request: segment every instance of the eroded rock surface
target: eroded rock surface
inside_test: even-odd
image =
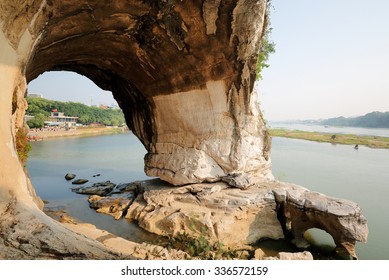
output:
[[[173,236],[180,233],[187,233],[194,237],[204,234],[214,241],[218,240],[227,245],[233,245],[250,244],[262,238],[283,239],[282,229],[277,219],[275,198],[271,190],[267,188],[251,188],[245,191],[230,187],[226,184],[221,182],[210,184],[196,184],[177,188],[160,181],[145,181],[143,194],[139,195],[127,211],[126,219],[136,220],[141,227],[156,234],[166,236]]]
[[[17,203],[15,197],[10,203],[0,208],[1,212],[0,221],[0,259],[112,259],[131,258],[130,254],[122,254],[114,251],[104,246],[99,242],[89,239],[82,235],[76,234],[70,230],[65,228],[58,223],[42,213],[39,215],[31,212],[35,209],[27,209]]]
[[[113,190],[116,185],[116,184],[113,183],[109,181],[105,181],[107,182],[101,182],[95,183],[91,186],[80,187],[72,188],[72,191],[77,192],[75,193],[82,194],[95,195],[104,196],[108,194]]]
[[[276,201],[279,206],[279,210],[285,219],[285,226],[290,230],[293,235],[295,244],[297,245],[306,243],[303,236],[306,230],[313,228],[323,229],[332,236],[337,246],[347,251],[353,258],[357,258],[355,250],[355,245],[356,241],[363,242],[367,242],[368,231],[366,218],[362,214],[362,210],[356,203],[348,200],[335,198],[326,196],[320,193],[297,189],[293,190],[282,187],[274,190]]]
[[[122,194],[115,194],[108,196],[103,197],[98,195],[93,195],[88,198],[88,200],[90,207],[96,209],[97,212],[110,215],[117,219],[121,219],[133,201],[134,201],[135,197],[134,193],[129,192]]]
[[[313,260],[313,257],[311,253],[307,251],[303,251],[305,252],[292,253],[286,252],[281,252],[275,257],[266,257],[262,259],[269,260]]]
[[[332,198],[316,192],[312,192],[302,187],[296,185],[274,181],[267,181],[257,182],[250,187],[243,190],[232,187],[225,183],[197,184],[177,188],[158,181],[145,181],[142,185],[143,191],[129,208],[125,218],[137,220],[140,226],[149,231],[160,235],[173,236],[179,233],[188,233],[194,236],[205,234],[211,239],[220,241],[225,244],[234,245],[250,244],[264,238],[278,239],[291,234],[297,246],[301,243],[305,231],[311,228],[318,228],[327,231],[333,238],[338,247],[343,249],[356,259],[355,242],[366,242],[368,233],[367,222],[358,205],[353,202],[342,199]]]

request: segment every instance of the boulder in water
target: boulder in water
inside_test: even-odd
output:
[[[72,173],[68,173],[65,175],[65,179],[68,180],[73,180],[76,176],[76,175]]]
[[[89,180],[85,179],[78,179],[74,181],[73,180],[72,184],[76,184],[79,185],[87,183]]]
[[[128,208],[135,199],[135,194],[132,192],[127,192],[123,194],[115,194],[111,196],[105,196],[94,195],[90,196],[88,200],[91,208],[95,209],[99,213],[107,214],[113,216],[117,220],[123,217],[126,213]]]
[[[109,181],[105,181],[107,182],[101,182],[93,184],[92,186],[86,187],[72,188],[72,192],[73,191],[79,194],[83,194],[94,195],[105,196],[109,194],[113,189],[113,188],[117,185]]]

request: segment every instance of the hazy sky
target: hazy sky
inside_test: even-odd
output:
[[[269,61],[270,67],[264,71],[263,79],[259,84],[261,104],[266,119],[271,120],[307,119],[325,118],[339,116],[349,116],[362,115],[371,111],[389,111],[389,0],[373,0],[369,1],[353,0],[273,0],[274,9],[271,14],[271,20],[273,29],[272,36],[273,40],[276,44],[276,53],[272,55]]]
[[[66,101],[74,101],[83,103],[87,105],[96,105],[105,104],[107,105],[116,104],[118,103],[114,100],[110,91],[105,91],[96,86],[92,81],[85,77],[72,72],[66,72],[62,71],[60,72],[54,71],[52,72],[46,72],[34,80],[29,83],[28,89],[28,93],[37,93],[42,94],[44,98],[53,100]]]
[[[272,38],[276,45],[276,53],[272,55],[269,62],[271,66],[263,72],[263,79],[258,83],[261,105],[266,119],[271,120],[309,119],[362,115],[371,111],[389,111],[389,0],[373,0],[369,1],[355,0],[273,0],[271,19],[273,29]],[[42,93],[45,98],[66,101],[77,101],[90,105],[92,100],[93,105],[115,103],[110,92],[103,91],[87,79],[72,73],[58,72],[51,72],[42,75],[29,84],[29,93]]]

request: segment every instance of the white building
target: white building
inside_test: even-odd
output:
[[[78,117],[75,117],[65,116],[63,112],[57,112],[53,111],[55,112],[51,112],[51,116],[49,117],[49,121],[45,121],[45,125],[52,126],[71,127],[76,125],[78,120]]]
[[[43,98],[43,95],[41,94],[28,94],[27,96],[31,98]]]

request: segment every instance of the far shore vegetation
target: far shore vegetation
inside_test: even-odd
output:
[[[88,125],[92,123],[99,123],[106,126],[117,126],[122,125],[125,121],[122,110],[118,109],[103,109],[101,108],[88,106],[77,102],[67,102],[55,101],[42,98],[35,98],[27,97],[28,108],[26,112],[27,115],[33,115],[35,118],[29,121],[28,124],[30,128],[40,128],[44,126],[44,122],[50,115],[53,110],[64,112],[65,115],[74,117],[78,117],[78,123],[85,125]]]
[[[293,121],[293,123],[297,123],[313,125],[336,126],[354,127],[371,128],[389,128],[389,112],[384,112],[374,111],[361,116],[347,118],[342,116],[333,118],[317,120],[309,120]]]
[[[362,145],[367,146],[373,148],[382,148],[389,149],[389,137],[371,136],[366,136],[347,134],[339,134],[316,132],[310,132],[298,130],[274,129],[270,129],[270,135],[274,137],[282,137],[306,140],[320,142],[326,142],[336,144],[354,145],[354,147],[359,147],[355,145]]]

